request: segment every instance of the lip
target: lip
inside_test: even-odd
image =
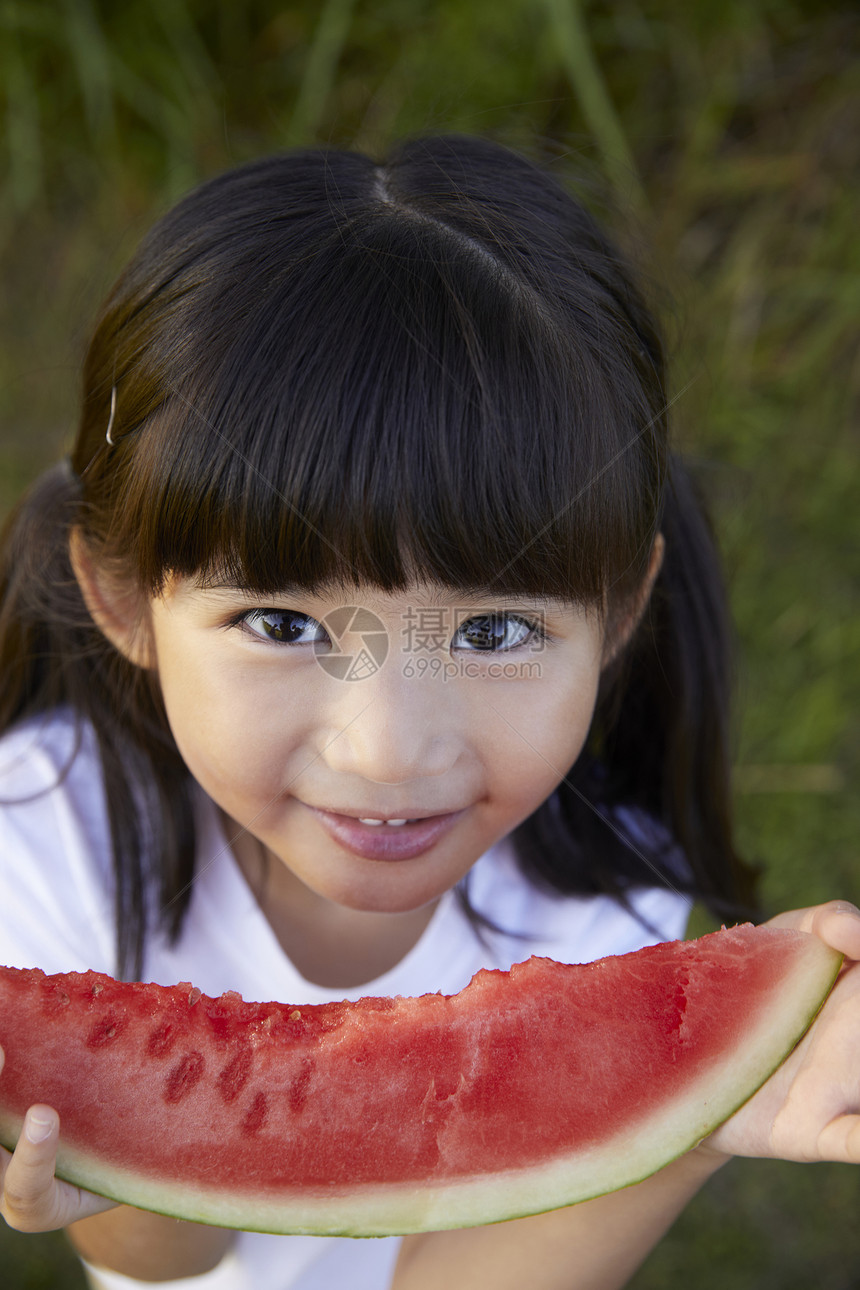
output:
[[[358,818],[308,806],[330,837],[350,852],[362,858],[385,861],[397,861],[415,858],[430,849],[448,832],[465,812],[466,808],[454,812],[417,819],[413,822],[392,828],[386,825],[378,826],[363,824]]]

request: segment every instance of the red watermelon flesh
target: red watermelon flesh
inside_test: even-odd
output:
[[[180,1217],[262,1231],[379,1235],[485,1223],[569,1204],[640,1180],[698,1142],[753,1093],[803,1034],[833,982],[841,958],[807,934],[747,926],[576,967],[534,958],[505,972],[481,971],[461,993],[304,1006],[248,1003],[232,992],[212,1000],[188,985],[123,984],[96,972],[46,976],[37,970],[0,969],[0,1041],[7,1058],[0,1080],[0,1141],[13,1145],[29,1104],[52,1104],[61,1114],[60,1175],[108,1197]]]

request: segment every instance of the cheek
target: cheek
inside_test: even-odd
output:
[[[552,702],[546,728],[547,747],[555,750],[555,754],[568,769],[578,757],[585,743],[592,723],[599,685],[599,669],[584,669],[574,681],[559,688]]]
[[[297,736],[289,716],[296,706],[283,704],[258,671],[230,669],[230,674],[204,657],[190,660],[165,650],[159,657],[158,671],[165,711],[177,745],[191,773],[209,790],[217,782],[244,784],[258,783],[262,790],[283,773],[284,759]]]
[[[545,799],[568,772],[582,750],[589,731],[596,698],[599,673],[598,668],[582,667],[557,678],[547,677],[536,685],[527,684],[505,704],[493,703],[489,713],[496,736],[494,743],[496,764],[500,781],[504,781],[504,791],[519,807]]]

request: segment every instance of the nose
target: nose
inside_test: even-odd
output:
[[[426,677],[404,676],[396,658],[390,658],[373,676],[354,682],[329,680],[330,700],[325,727],[319,731],[322,759],[333,772],[356,775],[373,782],[392,784],[445,775],[454,767],[466,746],[453,693],[446,692],[447,686]]]

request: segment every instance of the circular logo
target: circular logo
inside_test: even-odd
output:
[[[317,663],[330,675],[339,680],[356,681],[369,678],[382,666],[387,656],[389,644],[388,635],[381,620],[369,610],[355,606],[346,606],[329,613],[322,621],[331,645],[315,644],[314,650]]]

